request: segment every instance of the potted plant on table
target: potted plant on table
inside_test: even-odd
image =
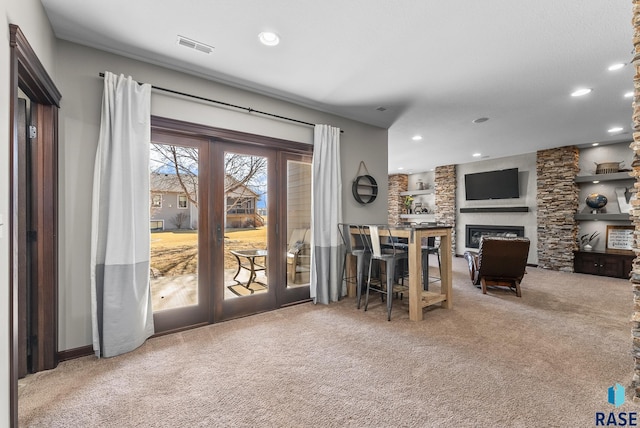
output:
[[[583,250],[588,251],[592,251],[593,247],[590,242],[594,241],[599,235],[599,231],[595,231],[594,233],[581,235],[579,238],[580,244]]]

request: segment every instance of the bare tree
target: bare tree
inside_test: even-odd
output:
[[[176,187],[176,181],[180,189],[186,194],[189,201],[197,207],[198,203],[198,152],[197,148],[151,143],[151,172],[156,174],[155,178],[161,189],[155,190],[168,190]],[[259,200],[266,192],[267,162],[265,157],[238,154],[227,152],[224,159],[225,177],[225,195],[234,194],[231,205],[227,206],[227,210],[235,209],[247,198],[253,198],[256,194]]]
[[[246,200],[256,197],[259,199],[266,194],[267,161],[265,157],[257,156],[242,155],[233,153],[226,153],[225,158],[225,195],[233,195],[227,207],[228,211],[236,208]]]
[[[185,225],[189,218],[188,214],[184,213],[185,212],[182,212],[178,213],[169,220],[175,225],[177,229],[182,229]]]
[[[157,174],[156,179],[161,188],[160,190],[169,190],[175,187],[175,180],[177,180],[178,185],[187,196],[188,200],[197,207],[198,205],[198,150],[195,148],[151,143],[151,172]]]

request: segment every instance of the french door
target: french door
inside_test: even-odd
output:
[[[210,193],[207,188],[212,173],[209,166],[210,148],[206,139],[153,130],[150,148],[150,239],[151,243],[150,282],[156,334],[191,326],[208,324],[211,318],[209,305],[211,292],[209,263],[212,251],[208,218]]]
[[[274,309],[309,298],[311,161],[310,154],[300,153],[299,146],[290,151],[279,140],[272,144],[263,144],[263,137],[225,132],[219,137],[214,129],[202,135],[172,130],[153,128],[151,146],[151,191],[150,195],[151,231],[151,283],[156,333],[216,322]]]

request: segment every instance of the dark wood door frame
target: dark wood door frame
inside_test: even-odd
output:
[[[18,196],[25,183],[21,176],[18,145],[18,88],[31,100],[37,104],[34,111],[38,134],[35,138],[36,152],[32,155],[36,158],[33,195],[33,221],[38,228],[34,248],[38,261],[35,271],[38,278],[38,284],[32,300],[33,326],[36,336],[33,344],[34,350],[32,365],[36,371],[52,368],[57,364],[57,309],[58,271],[57,248],[58,200],[57,177],[58,111],[61,95],[18,26],[10,23],[10,136],[10,157],[9,174],[10,196],[9,227],[10,231],[9,286],[10,412],[10,426],[18,426],[18,399],[17,390],[18,368],[18,336],[19,314],[17,302],[19,288],[24,286],[24,273],[27,268],[20,261],[27,250],[27,236],[19,232],[27,229],[23,203]]]
[[[236,148],[242,153],[251,153],[258,156],[271,156],[271,160],[277,162],[280,170],[287,157],[310,160],[314,147],[308,144],[198,124],[167,118],[152,116],[151,120],[152,132],[174,136],[176,145],[180,138],[205,138],[214,146],[210,151],[210,165],[219,171],[223,170],[223,153],[226,148]],[[224,302],[223,295],[220,290],[210,289],[212,311],[209,324],[270,309],[260,307],[256,309],[255,303],[261,305],[265,302],[248,299],[238,299],[235,303]],[[269,241],[273,243],[273,248],[286,249],[286,237],[277,234],[278,224],[286,224],[285,219],[286,204],[278,202],[286,191],[283,185],[285,176],[283,172],[277,173],[272,165],[269,174],[275,180],[277,175],[280,184],[269,189],[272,196],[269,200],[271,212],[280,212],[269,229]],[[270,308],[277,304],[282,306],[308,300],[301,288],[300,290],[284,290],[279,297],[269,296],[264,299],[273,298]],[[224,201],[223,187],[217,186],[215,192],[210,195],[209,203],[210,209],[209,215],[211,225],[224,225],[223,219],[213,216],[215,201]],[[209,263],[207,277],[214,278],[214,272],[221,272],[223,268],[222,258],[213,254],[213,264]],[[220,246],[221,237],[215,227],[211,226],[207,232],[207,239],[211,246]],[[274,278],[280,278],[284,282],[286,267],[283,262],[280,267],[275,264],[270,265],[270,272],[275,272]],[[222,303],[227,303],[225,311]],[[186,325],[180,329],[193,327]],[[268,155],[267,151],[274,154]]]

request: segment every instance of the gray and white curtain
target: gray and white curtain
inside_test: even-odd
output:
[[[342,242],[338,230],[338,224],[342,222],[342,190],[340,148],[340,129],[326,125],[316,125],[314,132],[314,143],[312,187],[312,217],[311,226],[313,250],[311,256],[311,272],[310,295],[315,303],[327,304],[338,300],[346,294],[346,287],[343,283],[341,276],[342,259],[343,255]]]
[[[131,77],[105,72],[100,133],[95,163],[92,208],[91,259],[91,284],[93,347],[97,356],[112,357],[135,349],[154,333],[153,317],[149,282],[150,260],[149,207],[149,153],[150,131],[150,103],[151,85],[139,85]]]

